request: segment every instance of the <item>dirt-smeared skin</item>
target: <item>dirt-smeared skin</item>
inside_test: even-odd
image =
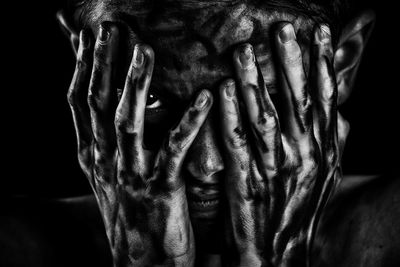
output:
[[[308,247],[312,240],[320,213],[340,176],[339,162],[341,145],[345,141],[348,130],[344,128],[346,124],[338,114],[337,105],[337,90],[336,79],[332,70],[332,45],[329,29],[325,26],[316,27],[312,50],[312,57],[309,80],[303,66],[302,54],[291,23],[281,23],[276,39],[276,50],[281,81],[281,94],[285,112],[278,114],[267,92],[252,46],[248,44],[241,45],[235,52],[234,59],[237,81],[228,80],[220,87],[221,113],[226,154],[225,179],[225,187],[228,200],[228,208],[225,224],[229,233],[226,238],[227,250],[226,259],[228,266],[306,266]],[[247,110],[239,110],[238,101],[243,101]],[[242,121],[240,111],[245,114],[247,125]],[[250,133],[242,136],[242,131]]]
[[[288,9],[278,3],[272,7],[268,1],[240,1],[235,0],[207,1],[169,1],[93,0],[84,2],[84,7],[76,11],[76,17],[81,17],[82,23],[76,24],[96,36],[101,23],[107,21],[117,22],[124,30],[120,39],[123,44],[118,58],[129,62],[135,44],[141,40],[152,47],[157,57],[155,62],[151,87],[152,93],[160,97],[163,102],[172,103],[162,112],[166,126],[158,131],[159,119],[145,130],[146,143],[150,149],[159,148],[160,142],[150,131],[157,131],[158,136],[164,136],[169,125],[174,125],[179,116],[175,117],[177,113],[181,114],[187,104],[200,89],[207,88],[216,95],[221,81],[235,75],[232,60],[233,48],[237,45],[246,42],[252,43],[257,57],[261,60],[259,65],[263,80],[272,94],[277,92],[278,84],[273,63],[273,39],[270,35],[278,21],[291,21],[295,27],[306,66],[309,62],[308,48],[314,20],[295,9]],[[189,192],[199,189],[207,193],[216,192],[217,198],[223,198],[224,193],[221,188],[224,165],[222,144],[219,131],[218,109],[214,111],[209,116],[190,150],[184,167],[187,171],[184,178]],[[210,222],[194,219],[197,215],[191,217],[197,240],[204,239],[198,247],[200,251],[216,253],[220,250],[213,244],[221,244],[222,232],[214,226],[220,224],[217,211],[207,215]],[[117,71],[119,88],[122,88],[128,66],[122,62],[122,71]],[[241,134],[249,134],[245,128]],[[179,106],[179,112],[172,109]],[[206,229],[200,231],[195,229]],[[260,98],[264,97],[261,93]]]
[[[127,76],[124,89],[118,101],[116,82],[116,61],[119,38],[119,29],[113,23],[102,23],[94,48],[86,32],[81,32],[76,71],[72,81],[68,96],[74,120],[78,141],[78,155],[81,166],[88,178],[98,202],[111,248],[115,266],[192,266],[194,262],[194,237],[189,218],[185,187],[180,171],[185,155],[204,121],[212,103],[212,98],[208,90],[203,90],[191,104],[178,126],[171,130],[158,154],[143,150],[143,130],[145,106],[154,64],[154,54],[151,48],[145,45],[137,44],[133,52],[132,63]]]
[[[157,56],[152,84],[182,100],[190,99],[193,94],[201,88],[217,89],[217,85],[224,78],[231,77],[234,73],[231,62],[232,45],[248,42],[254,44],[256,53],[266,58],[270,57],[270,51],[273,41],[270,37],[274,24],[280,21],[291,21],[298,32],[298,40],[303,45],[308,45],[310,32],[314,22],[306,16],[291,13],[278,5],[271,7],[266,0],[266,4],[246,2],[240,0],[224,1],[167,1],[153,2],[143,6],[144,1],[118,0],[95,0],[86,2],[82,18],[83,27],[97,34],[97,29],[101,22],[108,21],[118,22],[122,26],[127,28],[128,36],[125,40],[127,51],[123,51],[125,58],[129,58],[136,42],[142,40],[153,48]],[[264,78],[267,83],[275,84],[274,73],[267,60],[262,69]]]
[[[212,140],[220,130],[208,120],[204,123],[187,161],[187,176],[183,179],[170,173],[182,166],[175,155],[191,143],[186,141],[192,131],[188,126],[172,130],[157,157],[141,150],[141,120],[133,122],[124,118],[142,118],[145,102],[143,88],[147,88],[149,81],[139,67],[126,85],[137,89],[125,90],[118,109],[111,103],[104,105],[103,101],[111,101],[105,90],[100,94],[93,90],[89,114],[85,102],[71,98],[80,145],[80,162],[91,181],[98,196],[115,257],[122,264],[134,262],[139,266],[160,263],[171,255],[179,255],[186,249],[177,249],[169,254],[164,244],[174,244],[166,236],[185,237],[185,233],[190,233],[184,193],[173,188],[182,188],[183,181],[200,180],[202,190],[225,181],[225,190],[218,190],[220,195],[227,194],[229,201],[226,224],[231,234],[227,237],[231,263],[252,266],[265,264],[286,265],[297,255],[301,255],[301,263],[305,258],[304,253],[297,253],[296,249],[305,250],[306,235],[314,216],[325,201],[332,183],[326,183],[332,176],[337,157],[335,146],[340,142],[331,134],[336,122],[334,118],[336,111],[323,113],[328,105],[318,106],[318,95],[312,95],[315,105],[311,105],[303,72],[299,67],[299,60],[290,55],[275,68],[273,58],[274,52],[278,52],[281,59],[284,55],[280,48],[274,51],[273,30],[277,22],[288,21],[292,23],[296,32],[298,47],[293,51],[302,54],[302,62],[308,75],[310,37],[315,21],[296,12],[289,13],[287,9],[265,6],[258,1],[168,1],[93,0],[85,3],[86,12],[82,14],[83,27],[97,36],[99,25],[105,21],[115,21],[129,33],[120,40],[125,43],[119,58],[130,58],[136,44],[141,39],[153,47],[157,56],[152,83],[155,90],[178,106],[186,105],[196,92],[204,88],[216,89],[221,81],[237,72],[238,66],[232,65],[232,47],[245,42],[252,43],[255,55],[260,61],[246,86],[240,84],[244,77],[236,77],[242,94],[229,97],[234,106],[230,112],[232,124],[224,138],[229,151],[225,157],[226,167],[221,161],[220,144]],[[283,94],[285,112],[277,113],[265,87],[271,92]],[[247,115],[239,107],[242,98],[247,98],[247,107],[259,108],[248,113],[252,119],[241,122],[237,114]],[[168,218],[178,218],[177,211],[181,212],[181,233],[169,232]],[[195,109],[186,112],[186,124],[201,124],[195,119],[205,113]],[[215,244],[213,236],[200,233],[196,237],[205,236],[203,252]],[[321,81],[310,81],[310,89],[320,88]],[[321,119],[312,127],[316,119],[310,110],[315,108]],[[115,117],[103,115],[128,109]],[[296,66],[295,70],[282,71],[284,66]],[[214,121],[220,114],[214,111],[209,117]],[[136,90],[137,98],[124,93]],[[124,71],[117,72],[120,79],[125,80]],[[331,60],[321,60],[319,64],[331,64]],[[193,225],[202,225],[202,220],[192,221]],[[279,75],[287,84],[279,85]],[[301,87],[293,87],[302,78]],[[103,85],[92,82],[92,88]],[[322,140],[327,140],[324,147],[320,146]],[[182,242],[184,247],[192,247]],[[321,157],[326,153],[329,157]]]

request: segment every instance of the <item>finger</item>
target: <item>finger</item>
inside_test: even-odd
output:
[[[78,49],[76,66],[72,81],[67,95],[72,114],[77,137],[78,153],[79,161],[83,170],[86,171],[90,163],[91,153],[90,146],[92,142],[92,134],[89,108],[87,102],[88,86],[90,78],[91,64],[91,44],[89,35],[86,31],[81,31],[79,39],[79,49]]]
[[[221,126],[226,158],[226,163],[228,172],[227,177],[235,176],[234,180],[226,180],[227,189],[227,193],[236,192],[238,188],[247,188],[248,173],[250,169],[251,155],[251,151],[249,143],[248,144],[247,133],[243,126],[242,118],[240,112],[235,82],[229,78],[220,85],[220,111],[222,127]],[[245,195],[248,191],[242,190],[244,192],[239,192]]]
[[[293,26],[289,23],[285,23],[281,28],[276,39],[277,54],[281,67],[281,78],[283,95],[286,117],[281,119],[285,127],[285,134],[289,137],[297,141],[308,134],[312,126],[312,113],[310,109],[311,101],[307,87],[307,81],[303,66],[302,54],[299,45],[296,40],[296,37]]]
[[[344,119],[340,113],[338,112],[337,116],[338,120],[337,125],[338,136],[339,152],[339,162],[342,157],[343,153],[347,138],[349,134],[350,130],[350,125],[348,121]]]
[[[266,88],[260,71],[257,65],[254,53],[251,45],[245,44],[238,48],[234,54],[234,64],[236,71],[239,85],[241,92],[247,111],[247,113],[254,136],[256,139],[256,146],[261,155],[262,161],[265,168],[274,170],[276,169],[281,143],[279,126],[277,113]]]
[[[152,185],[151,188],[155,190],[163,188],[169,191],[169,192],[178,190],[185,184],[180,175],[181,166],[189,148],[193,142],[205,120],[212,105],[213,99],[211,93],[203,89],[185,113],[178,126],[171,130],[165,142],[156,159],[153,179],[150,181]]]
[[[143,168],[147,165],[144,161],[143,144],[143,137],[145,113],[145,109],[148,91],[150,86],[154,63],[154,53],[152,49],[145,45],[136,44],[134,50],[132,60],[125,84],[124,90],[121,97],[115,116],[115,123],[119,156],[119,170],[132,173],[143,174],[145,170]]]
[[[325,161],[328,166],[336,165],[338,158],[337,122],[337,89],[336,80],[333,69],[333,52],[331,42],[330,30],[327,26],[323,25],[316,28],[314,36],[313,55],[313,59],[311,73],[313,89],[314,105],[314,111],[317,128],[315,132],[316,139],[319,141],[322,152],[326,157]]]
[[[232,79],[228,79],[221,84],[220,89],[220,110],[222,126],[222,134],[227,157],[228,162],[233,168],[238,167],[237,163],[249,161],[249,146],[246,132],[243,128],[242,119],[240,113],[235,83]]]
[[[116,147],[116,143],[114,123],[114,117],[116,102],[116,91],[114,78],[115,78],[116,65],[119,36],[118,30],[115,25],[108,23],[103,23],[100,27],[95,47],[92,75],[89,87],[88,102],[91,115],[92,126],[96,150],[104,156],[109,156],[114,153]]]
[[[227,237],[233,240],[226,240],[230,250],[240,251],[239,254],[249,250],[254,251],[248,248],[254,248],[256,242],[261,248],[264,241],[263,229],[267,229],[263,220],[254,223],[254,217],[260,218],[265,215],[267,202],[265,200],[267,197],[264,181],[264,177],[258,172],[258,167],[255,162],[251,157],[251,150],[247,138],[246,131],[244,131],[240,112],[235,83],[231,78],[222,83],[219,89],[220,97],[220,110],[222,135],[226,152],[225,162],[226,168],[225,191],[227,198],[227,204],[230,208],[227,209],[227,218],[225,226],[228,232]],[[256,259],[256,255],[247,255],[251,258]],[[252,264],[258,265],[253,261],[249,266]],[[257,202],[256,207],[253,202]],[[256,231],[259,235],[255,235]]]

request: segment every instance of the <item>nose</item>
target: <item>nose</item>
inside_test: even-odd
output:
[[[218,144],[218,134],[213,126],[214,124],[214,119],[211,114],[204,123],[197,136],[188,153],[186,160],[186,168],[192,178],[193,177],[198,182],[210,184],[217,184],[219,179],[217,173],[224,169],[223,159]]]

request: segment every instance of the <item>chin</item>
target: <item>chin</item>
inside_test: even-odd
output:
[[[221,209],[220,200],[206,200],[200,201],[188,200],[189,210],[192,226],[194,232],[195,238],[196,248],[200,253],[209,254],[218,254],[221,250],[222,245],[223,241],[223,223],[221,215],[222,214]]]

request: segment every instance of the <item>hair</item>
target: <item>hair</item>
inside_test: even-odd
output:
[[[241,3],[248,3],[254,5],[262,5],[268,8],[273,8],[286,9],[289,13],[302,14],[319,23],[327,23],[331,28],[333,39],[337,39],[340,35],[341,31],[344,26],[357,10],[356,5],[352,5],[355,0],[131,0],[136,12],[140,15],[144,11],[162,7],[177,11],[193,10],[211,7],[220,7],[229,6]],[[87,8],[94,4],[94,0],[68,0],[64,9],[70,15],[78,7]],[[109,0],[108,5],[116,6],[123,4],[123,0]]]

